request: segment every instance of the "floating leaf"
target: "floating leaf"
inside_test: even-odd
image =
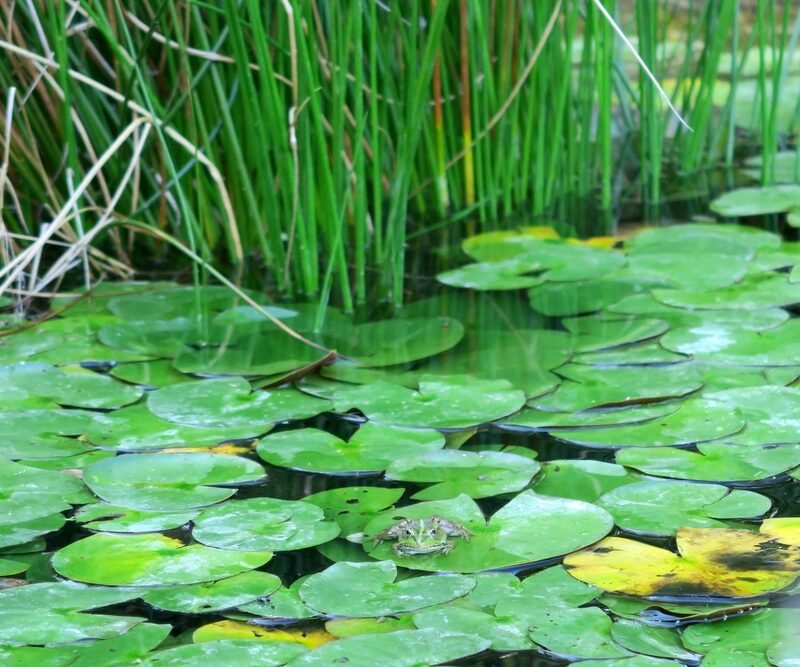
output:
[[[675,402],[666,402],[653,405],[635,405],[627,407],[604,409],[595,409],[577,412],[553,412],[542,410],[526,408],[516,415],[498,425],[502,430],[517,431],[533,431],[552,430],[568,428],[584,428],[602,426],[618,426],[641,423],[664,417],[676,411],[680,405]]]
[[[702,443],[697,445],[697,452],[670,448],[631,448],[618,451],[615,457],[618,463],[635,468],[649,475],[710,482],[754,482],[784,473],[800,464],[800,445],[761,446],[735,445],[724,443]]]
[[[199,664],[236,665],[257,664],[264,667],[276,667],[286,664],[307,651],[301,645],[285,642],[268,642],[258,643],[246,640],[218,640],[209,642],[179,646],[155,652],[139,663],[143,667],[149,667],[159,665],[168,665],[172,667],[193,667]]]
[[[228,609],[245,604],[263,596],[267,596],[275,592],[281,585],[280,579],[276,576],[265,572],[251,571],[220,580],[195,584],[156,589],[147,592],[141,597],[145,602],[160,609],[182,613],[206,613]]]
[[[367,423],[362,425],[347,442],[327,432],[310,428],[281,432],[262,439],[257,446],[258,455],[269,464],[300,470],[332,474],[383,472],[392,461],[405,456],[436,451],[444,447],[444,437],[436,432],[405,429]]]
[[[728,437],[741,430],[746,423],[740,412],[721,402],[702,398],[685,401],[675,412],[649,422],[626,426],[592,429],[551,431],[552,436],[587,446],[600,447],[669,446],[689,444]]]
[[[83,408],[114,408],[134,402],[142,395],[142,390],[116,381],[112,378],[88,371],[66,372],[45,364],[31,362],[6,365],[0,365],[0,400],[4,410],[24,408],[52,408],[60,405]]]
[[[323,510],[315,505],[300,501],[291,501],[263,497],[229,502],[206,509],[194,521],[193,537],[203,544],[220,548],[244,551],[282,551],[306,548],[329,541],[338,536],[339,528],[336,523],[325,521]]]
[[[704,291],[653,289],[653,296],[663,303],[677,307],[715,310],[722,309],[755,310],[771,308],[777,306],[788,306],[800,302],[800,285],[790,282],[786,274],[767,273],[747,276],[738,283],[725,288]]]
[[[312,649],[331,641],[333,637],[323,630],[305,627],[288,628],[284,629],[280,628],[262,627],[248,623],[230,620],[225,620],[202,626],[193,632],[192,636],[193,642],[200,643],[213,642],[221,640],[243,640],[262,643],[287,642]]]
[[[781,213],[795,208],[800,207],[800,185],[790,184],[782,185],[769,185],[757,187],[747,187],[735,189],[725,193],[711,202],[710,207],[712,211],[726,217],[740,217]]]
[[[489,641],[473,635],[457,634],[443,634],[435,630],[402,630],[396,632],[355,636],[326,644],[292,661],[292,667],[299,667],[307,665],[322,666],[345,664],[349,667],[373,667],[377,665],[391,665],[395,667],[414,667],[425,664],[439,664],[448,663],[463,657],[481,652],[489,646]]]
[[[134,590],[92,588],[66,582],[32,584],[0,590],[0,633],[3,645],[47,645],[66,644],[91,639],[103,639],[120,635],[146,619],[122,616],[82,613],[86,610],[111,605],[130,600],[138,596],[138,592]]]
[[[148,361],[123,363],[116,365],[110,370],[110,374],[120,380],[133,384],[156,388],[188,381],[190,378],[176,370],[173,366],[171,360],[154,360]]]
[[[192,318],[214,312],[219,312],[243,304],[243,300],[229,288],[221,286],[184,286],[171,289],[152,289],[113,298],[108,301],[108,309],[116,315],[126,320],[156,322],[167,320],[179,313],[188,318]]]
[[[175,423],[206,428],[225,428],[258,427],[264,432],[274,423],[279,421],[312,417],[328,409],[331,405],[326,401],[312,397],[292,389],[283,389],[252,391],[248,382],[242,378],[236,377],[193,382],[173,385],[152,392],[148,398],[148,407],[156,416]]]
[[[600,589],[582,582],[569,575],[562,566],[557,565],[538,572],[524,579],[518,587],[501,598],[495,608],[495,615],[501,618],[521,620],[529,625],[542,615],[543,609],[556,610],[577,608],[594,600],[602,593]]]
[[[373,422],[402,426],[447,429],[461,429],[499,419],[517,411],[524,403],[525,398],[521,391],[515,389],[505,380],[477,380],[468,376],[435,377],[423,376],[420,381],[418,391],[383,382],[353,387],[344,387],[337,391],[334,398],[336,409],[343,412],[357,407]]]
[[[646,278],[660,280],[674,283],[678,288],[707,290],[727,287],[742,279],[747,273],[747,259],[751,252],[738,243],[733,245],[733,252],[726,252],[724,246],[721,252],[719,247],[700,253],[696,252],[686,253],[685,247],[663,248],[650,250],[651,246],[645,246],[648,251],[631,252],[628,256],[629,270]]]
[[[717,401],[741,412],[746,421],[746,426],[742,431],[728,438],[731,443],[749,445],[760,445],[778,443],[797,443],[800,430],[800,389],[785,387],[765,386],[763,387],[740,388],[706,394],[709,399]]]
[[[443,603],[465,595],[475,587],[475,580],[459,575],[434,575],[411,577],[395,582],[397,571],[395,564],[389,561],[366,563],[335,563],[322,572],[308,577],[299,589],[300,598],[305,604],[321,613],[332,616],[367,617],[396,615]]]
[[[592,503],[609,491],[638,481],[640,477],[628,471],[620,465],[587,459],[588,460],[555,460],[544,463],[540,473],[532,487],[535,492],[540,494],[574,499]]]
[[[680,367],[650,368],[644,374],[640,368],[624,367],[600,368],[576,364],[572,364],[558,369],[558,373],[567,379],[554,393],[530,401],[538,409],[559,412],[571,412],[593,408],[622,406],[634,403],[646,403],[684,396],[702,387],[702,380],[698,372],[690,366]]]
[[[451,498],[463,493],[473,498],[480,498],[519,491],[525,487],[541,466],[531,459],[512,454],[497,452],[473,452],[448,449],[432,453],[409,455],[395,460],[386,471],[387,479],[409,482],[435,484],[414,494],[412,498],[422,500],[433,500]]]
[[[250,424],[231,428],[223,426],[207,428],[177,424],[157,417],[144,405],[135,405],[108,413],[98,414],[89,425],[86,434],[87,440],[101,447],[109,447],[122,451],[135,451],[189,446],[193,447],[215,445],[224,441],[254,437],[271,428],[262,424]]]
[[[666,598],[690,596],[744,598],[764,595],[781,589],[793,582],[800,574],[800,533],[791,519],[769,519],[762,524],[761,534],[744,530],[708,528],[682,528],[677,531],[678,555],[664,549],[618,537],[606,538],[589,548],[567,556],[564,561],[565,567],[576,578],[613,592],[631,595]]]
[[[235,488],[224,488],[219,485],[239,484],[264,478],[264,469],[257,463],[246,458],[217,454],[189,453],[170,453],[166,454],[130,454],[104,460],[89,466],[84,473],[84,482],[105,501],[133,509],[150,510],[181,510],[204,506],[224,500],[235,493]]]
[[[436,279],[443,284],[451,286],[479,290],[514,290],[532,287],[541,283],[543,279],[539,276],[529,275],[533,272],[542,270],[542,265],[533,258],[520,257],[496,262],[482,262],[469,264],[437,274]]]
[[[491,642],[491,649],[498,651],[508,651],[527,650],[534,647],[528,635],[527,623],[501,618],[480,610],[447,605],[415,613],[412,620],[417,628],[437,631],[441,633],[456,632],[479,637]]]
[[[76,511],[74,517],[76,521],[83,524],[88,529],[100,531],[132,533],[165,531],[181,527],[196,517],[200,510],[172,512],[137,510],[105,503],[94,503],[85,505]]]
[[[66,521],[65,517],[61,513],[48,516],[27,521],[23,521],[5,524],[0,524],[0,548],[4,549],[12,546],[25,544],[35,538],[57,530],[63,526]]]
[[[94,415],[87,411],[79,410],[45,409],[43,410],[16,410],[3,413],[4,440],[3,455],[13,459],[27,459],[49,458],[76,455],[93,449],[92,445],[69,436],[76,436],[83,433]]]
[[[257,568],[269,561],[272,554],[268,552],[235,551],[211,548],[198,544],[186,545],[179,540],[153,534],[119,535],[99,533],[72,543],[58,551],[53,557],[52,564],[56,572],[66,578],[88,583],[113,586],[162,586],[192,584],[224,578]]]
[[[304,576],[298,579],[289,587],[281,587],[267,597],[260,597],[249,603],[239,606],[240,611],[254,614],[261,618],[275,619],[285,621],[291,620],[295,621],[314,618],[320,614],[305,605],[299,598],[298,589],[308,577]],[[247,631],[236,636],[242,638],[248,638]],[[300,642],[311,648],[318,642],[312,643]],[[222,635],[215,635],[222,639]],[[235,638],[232,634],[229,638]]]
[[[628,620],[616,620],[611,627],[611,636],[616,643],[629,650],[640,654],[686,661],[695,661],[700,657],[684,648],[680,636],[675,628],[647,626],[640,622]]]
[[[646,245],[654,254],[664,247],[689,248],[725,248],[727,254],[736,254],[736,245],[755,250],[780,247],[781,236],[758,228],[731,224],[693,224],[668,225],[644,230],[627,241],[625,245],[626,249],[634,248],[640,252]],[[739,255],[745,260],[750,257]]]
[[[424,502],[384,512],[368,524],[364,530],[364,547],[373,558],[389,559],[406,568],[434,571],[474,572],[537,562],[558,556],[591,543],[608,533],[613,524],[613,519],[605,510],[583,502],[537,495],[529,490],[519,494],[494,514],[488,523],[474,501],[464,494],[449,500]],[[437,515],[459,523],[472,533],[468,542],[459,538],[452,551],[445,554],[399,556],[392,551],[388,543],[373,543],[376,534],[404,518],[421,519]],[[571,526],[569,533],[560,529],[565,525]]]
[[[560,609],[553,613],[540,615],[532,624],[530,635],[532,639],[552,653],[571,660],[592,658],[601,659],[610,659],[628,656],[633,654],[613,641],[611,634],[612,621],[601,609],[593,607],[578,609]]]
[[[650,535],[671,535],[680,527],[722,528],[726,525],[719,519],[752,518],[765,514],[772,507],[769,498],[749,491],[737,490],[732,491],[721,485],[671,481],[642,481],[613,489],[598,499],[597,504],[610,512],[620,528],[632,533]]]
[[[334,521],[340,526],[341,534],[345,536],[361,531],[377,513],[393,505],[403,494],[403,488],[362,487],[343,487],[324,491],[304,497],[303,502],[312,503],[323,509],[327,520]]]
[[[599,351],[639,342],[654,338],[666,332],[669,327],[668,323],[660,319],[631,317],[622,319],[609,319],[592,316],[565,318],[561,324],[575,336],[572,341],[576,351],[585,352]]]
[[[733,617],[714,623],[692,625],[685,628],[682,634],[683,643],[691,650],[703,654],[713,651],[730,651],[738,649],[756,651],[762,653],[776,642],[784,638],[797,627],[799,616],[797,609],[785,608],[769,608],[758,610],[749,614]]]
[[[547,316],[564,316],[595,312],[613,304],[630,295],[648,292],[654,288],[670,286],[663,281],[625,275],[616,276],[613,274],[608,277],[594,281],[567,283],[547,283],[530,289],[528,293],[531,307]]]

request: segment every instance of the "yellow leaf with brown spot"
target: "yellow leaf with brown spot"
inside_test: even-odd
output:
[[[800,519],[772,519],[764,522],[760,533],[737,529],[680,528],[677,532],[678,553],[619,537],[606,538],[591,547],[567,556],[563,561],[567,571],[576,578],[612,592],[635,596],[663,598],[694,596],[745,598],[765,595],[788,586],[800,576]]]
[[[172,447],[157,451],[157,453],[193,453],[197,452],[204,453],[235,455],[247,454],[253,451],[257,441],[253,440],[248,443],[225,443],[220,445],[197,447]]]
[[[263,627],[241,621],[225,620],[202,626],[193,632],[192,640],[197,643],[209,641],[234,639],[239,640],[274,641],[297,643],[311,650],[334,639],[335,638],[321,627],[309,626],[295,626],[287,628]]]
[[[599,236],[586,239],[577,239],[571,238],[567,240],[570,243],[592,247],[612,249],[617,244],[625,240],[625,237],[621,236]]]

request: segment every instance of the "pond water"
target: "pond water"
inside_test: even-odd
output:
[[[440,286],[394,315],[366,319],[295,303],[269,308],[267,312],[319,347],[291,338],[229,289],[158,284],[105,285],[34,327],[12,330],[0,340],[5,439],[0,470],[0,662],[21,665],[146,664],[384,664],[559,665],[586,659],[587,665],[790,664],[800,656],[796,579],[800,573],[800,331],[800,245],[751,226],[693,224],[646,230],[624,241],[571,242],[539,228],[473,237],[464,243],[465,262],[438,275]]]

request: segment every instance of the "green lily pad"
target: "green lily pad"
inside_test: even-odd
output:
[[[732,252],[716,252],[712,251],[687,253],[684,248],[659,248],[658,251],[641,252],[632,251],[628,256],[629,270],[647,278],[660,280],[674,283],[676,287],[689,290],[699,289],[706,290],[727,287],[742,279],[747,273],[747,255],[751,254],[747,248],[735,243]],[[652,246],[644,246],[649,250]]]
[[[549,614],[542,614],[532,622],[530,633],[532,640],[554,654],[571,660],[582,659],[611,659],[634,655],[615,642],[611,634],[612,621],[603,611],[595,607],[588,607],[579,609],[561,609]]]
[[[241,457],[218,454],[196,453],[171,453],[167,454],[128,454],[101,461],[90,466],[85,470],[84,481],[97,495],[107,502],[134,509],[164,511],[184,510],[219,502],[233,495],[237,489],[223,486],[255,481],[264,478],[264,470],[258,463]]]
[[[631,344],[654,338],[669,330],[669,324],[662,320],[651,318],[630,317],[623,319],[609,319],[592,316],[564,318],[562,323],[567,330],[574,334],[573,342],[575,349],[579,352],[594,352]]]
[[[38,537],[57,530],[65,524],[66,520],[64,516],[60,513],[31,520],[4,524],[0,524],[0,549],[24,544]]]
[[[389,559],[406,568],[433,571],[476,572],[537,562],[558,556],[591,543],[608,533],[613,524],[613,519],[605,510],[583,502],[537,495],[530,491],[523,491],[495,513],[488,523],[474,501],[464,494],[448,500],[418,503],[382,513],[364,528],[364,548],[374,558],[384,560]],[[373,536],[404,518],[426,518],[437,515],[462,524],[471,534],[469,541],[460,538],[449,553],[425,555],[397,556],[386,542],[375,544]],[[571,526],[569,533],[559,528],[565,525]]]
[[[248,381],[238,377],[232,377],[171,385],[151,393],[148,398],[148,407],[157,417],[174,423],[205,428],[226,428],[259,427],[265,431],[275,422],[291,419],[301,419],[314,416],[329,409],[329,402],[304,394],[293,389],[283,389],[252,391]]]
[[[573,412],[593,408],[622,406],[633,403],[644,403],[681,397],[698,390],[703,384],[698,371],[690,366],[650,368],[644,374],[640,368],[624,367],[601,368],[576,364],[571,364],[558,369],[558,374],[567,379],[554,393],[532,400],[531,404],[537,409],[558,412]]]
[[[136,510],[106,503],[94,503],[85,505],[77,510],[74,515],[75,520],[91,530],[100,531],[128,533],[158,532],[179,528],[194,519],[200,510],[191,510],[175,512]]]
[[[174,647],[152,653],[139,663],[143,667],[152,667],[160,665],[168,665],[172,667],[194,667],[199,664],[222,665],[239,665],[256,664],[263,667],[276,667],[287,664],[305,653],[306,649],[300,645],[288,642],[256,642],[248,640],[218,640]]]
[[[219,312],[244,304],[241,298],[228,288],[221,286],[185,286],[169,289],[159,288],[116,297],[109,300],[107,307],[114,315],[127,320],[154,322],[168,320],[177,313],[194,318],[201,314]]]
[[[292,337],[282,331],[269,331],[233,339],[222,344],[212,346],[194,347],[182,346],[176,353],[173,365],[181,373],[225,375],[270,375],[287,373],[306,366],[320,362],[328,355],[327,351],[315,348]]]
[[[308,606],[324,614],[334,616],[359,617],[390,616],[413,611],[452,600],[465,595],[475,587],[475,580],[459,575],[431,575],[406,578],[396,582],[397,569],[394,563],[389,561],[362,563],[335,563],[322,572],[310,576],[299,588],[300,599]]]
[[[543,464],[539,475],[531,487],[538,494],[574,499],[592,503],[611,490],[639,481],[640,476],[627,470],[621,465],[599,461],[589,460],[551,460]],[[621,451],[640,451],[631,449]],[[646,451],[662,451],[646,449]]]
[[[0,458],[0,525],[14,525],[33,520],[45,518],[71,508],[71,504],[87,502],[91,497],[87,492],[82,482],[73,476],[61,472],[38,469],[14,463],[7,459]]]
[[[646,446],[651,447],[684,445],[729,437],[742,429],[746,423],[740,411],[719,401],[702,398],[687,400],[674,412],[663,417],[646,423],[615,427],[550,431],[554,437],[586,446],[599,447],[625,447]]]
[[[741,412],[746,421],[746,426],[742,431],[728,438],[731,443],[747,445],[758,445],[778,443],[797,443],[800,432],[800,389],[788,387],[764,386],[759,387],[731,389],[707,394],[708,398]]]
[[[738,649],[764,652],[777,642],[786,638],[787,634],[797,627],[800,616],[797,609],[770,608],[758,610],[752,613],[730,618],[714,623],[691,625],[683,630],[682,639],[685,646],[690,650],[703,654],[713,651],[732,650]]]
[[[654,343],[645,343],[632,346],[598,352],[582,353],[575,356],[573,360],[577,363],[597,366],[652,365],[677,364],[691,359],[688,355],[680,354],[662,347],[659,342]]]
[[[627,448],[616,453],[617,463],[635,468],[649,475],[708,482],[756,482],[785,472],[800,465],[800,445],[769,445],[757,446],[722,443],[699,443],[696,452],[670,448]]]
[[[615,488],[598,499],[597,505],[609,511],[620,528],[635,534],[670,536],[680,527],[723,528],[726,524],[721,519],[744,518],[753,518],[761,516],[770,510],[772,504],[769,498],[749,491],[731,490],[724,486],[713,484],[698,484],[690,482],[664,481],[644,481]]]
[[[349,667],[373,667],[377,665],[391,665],[395,667],[414,667],[427,664],[445,664],[463,657],[479,653],[489,647],[489,641],[473,635],[442,633],[436,630],[401,630],[392,633],[360,635],[328,643],[291,661],[291,667],[314,666],[325,666],[345,664]]]
[[[414,614],[413,621],[417,628],[434,630],[444,634],[448,632],[457,632],[482,638],[491,642],[491,649],[498,651],[509,651],[528,650],[534,647],[528,635],[527,623],[498,617],[480,610],[446,605],[441,607],[421,611]]]
[[[770,646],[767,650],[767,657],[770,664],[779,667],[796,667],[800,659],[800,635],[796,634],[792,636],[781,640]]]
[[[42,459],[21,459],[19,463],[31,467],[42,469],[60,471],[81,470],[95,462],[114,456],[113,452],[94,449],[89,451],[74,455],[61,457]]]
[[[85,435],[90,442],[102,447],[113,448],[120,451],[137,451],[178,447],[198,447],[211,446],[230,440],[250,438],[262,434],[271,427],[260,424],[250,424],[233,427],[220,426],[207,428],[174,423],[157,417],[144,405],[135,405],[111,412],[96,415],[88,427]]]
[[[636,653],[648,655],[655,657],[670,658],[675,660],[696,661],[700,656],[684,648],[678,631],[674,628],[648,626],[636,621],[626,620],[616,620],[611,627],[611,635],[615,642],[625,648]]]
[[[229,502],[206,509],[194,521],[193,537],[201,543],[219,548],[246,551],[285,551],[310,547],[332,540],[340,533],[337,523],[325,521],[323,510],[315,505],[300,501],[291,501],[262,497]]]
[[[94,414],[88,411],[55,409],[45,410],[23,410],[3,412],[4,440],[3,455],[11,459],[38,458],[49,458],[75,455],[91,450],[93,446],[69,436],[76,436],[84,433]]]
[[[668,287],[669,283],[660,280],[648,279],[635,276],[613,274],[607,277],[593,281],[561,283],[548,283],[529,289],[528,294],[531,305],[535,310],[549,316],[565,316],[596,312],[619,301],[624,298],[633,294],[644,293],[659,287]]]
[[[453,375],[468,374],[480,379],[491,380],[506,379],[528,396],[535,396],[546,392],[558,385],[560,379],[550,371],[564,364],[573,355],[573,347],[570,335],[561,331],[522,329],[511,331],[483,328],[467,334],[460,345],[447,353],[428,361],[423,369],[425,373],[439,375],[444,374]]]
[[[433,452],[442,448],[445,442],[443,436],[438,432],[404,429],[365,422],[347,442],[327,432],[310,428],[281,432],[262,439],[257,446],[257,452],[261,458],[270,464],[294,469],[328,474],[371,473],[383,471],[393,461],[404,456]]]
[[[437,274],[436,278],[440,282],[449,286],[488,291],[501,290],[513,290],[532,287],[541,283],[543,278],[530,274],[543,268],[536,260],[522,257],[495,262],[482,262],[469,264]]]
[[[688,309],[723,310],[756,310],[772,308],[778,306],[789,306],[800,302],[800,285],[791,282],[786,274],[767,273],[747,276],[738,283],[725,288],[707,291],[654,289],[652,293],[655,298],[665,304]]]
[[[97,341],[94,332],[47,330],[44,323],[35,327],[4,338],[0,350],[0,363],[27,362],[62,366],[89,363],[108,363],[139,361],[150,358],[146,355],[113,350]]]
[[[0,590],[0,631],[3,646],[71,644],[83,640],[108,638],[120,635],[146,619],[140,618],[88,613],[83,611],[115,604],[136,598],[139,593],[135,590],[93,588],[65,582],[24,585]]]
[[[153,357],[173,357],[180,353],[185,344],[201,346],[217,344],[225,340],[225,332],[206,321],[183,317],[175,317],[172,313],[169,318],[155,321],[147,320],[143,321],[136,319],[118,322],[104,326],[98,333],[99,340],[112,349],[136,353]]]
[[[571,428],[584,428],[600,426],[619,426],[631,424],[638,424],[660,418],[672,413],[678,409],[679,404],[674,402],[666,402],[653,405],[635,405],[627,407],[617,407],[606,409],[595,409],[578,412],[556,412],[527,408],[511,418],[502,422],[498,427],[504,430],[517,431],[538,431]]]
[[[341,413],[357,407],[371,421],[399,426],[422,427],[445,429],[462,429],[500,419],[520,409],[526,400],[523,393],[515,388],[506,380],[480,380],[467,376],[452,376],[446,377],[422,376],[418,391],[383,382],[353,387],[343,387],[336,392],[333,404]]]
[[[255,601],[239,606],[239,610],[245,612],[256,615],[261,618],[286,620],[301,620],[314,618],[320,615],[305,605],[300,599],[298,592],[299,588],[309,576],[303,576],[298,579],[289,587],[281,587],[266,598],[259,597]]]
[[[151,361],[133,362],[118,364],[110,370],[110,374],[118,379],[131,384],[157,388],[188,381],[190,378],[176,370],[173,366],[171,360],[153,360]]]
[[[31,362],[0,366],[0,400],[4,410],[24,408],[54,408],[60,405],[83,408],[116,408],[136,401],[143,393],[141,389],[120,383],[109,377],[88,371],[66,372],[45,364]],[[60,340],[59,345],[65,344]]]
[[[386,470],[387,479],[433,485],[415,493],[412,498],[420,500],[438,500],[452,498],[463,492],[473,498],[480,498],[521,491],[541,467],[536,461],[513,454],[497,452],[473,452],[448,449],[424,454],[412,454],[395,460]]]
[[[270,560],[272,553],[266,552],[236,551],[217,549],[195,544],[187,545],[176,539],[151,534],[117,535],[99,533],[72,543],[54,554],[52,561],[53,567],[60,576],[82,582],[113,586],[165,586],[200,583],[233,576],[260,567]]]
[[[710,205],[711,210],[724,217],[741,217],[782,213],[800,206],[800,185],[789,184],[738,188],[724,194],[712,201]]]
[[[163,610],[189,614],[208,613],[233,608],[250,602],[260,597],[274,593],[281,585],[280,578],[272,574],[258,571],[249,571],[227,578],[215,581],[150,590],[141,597],[148,604]]]
[[[393,505],[403,494],[404,490],[400,488],[368,487],[342,487],[316,493],[305,497],[302,502],[312,503],[323,509],[326,520],[336,522],[340,527],[341,535],[345,536],[362,531],[369,521],[378,513]]]
[[[643,622],[661,621],[671,623],[694,621],[712,621],[740,615],[766,605],[769,600],[749,600],[745,602],[706,602],[690,603],[684,600],[671,603],[667,601],[656,601],[610,594],[603,594],[597,601],[617,617]]]
[[[625,242],[626,249],[635,248],[639,253],[646,245],[654,254],[664,247],[689,248],[710,248],[715,249],[724,248],[727,254],[736,254],[735,246],[739,245],[754,250],[779,247],[781,242],[780,236],[758,228],[731,224],[693,224],[668,225],[644,230]],[[748,259],[747,255],[741,259]]]

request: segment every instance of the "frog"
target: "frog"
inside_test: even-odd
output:
[[[454,543],[447,537],[458,536],[468,541],[471,533],[463,526],[457,522],[433,514],[430,518],[412,519],[404,519],[375,535],[374,540],[376,544],[384,540],[397,539],[396,543],[392,546],[392,551],[399,556],[447,554],[455,547]]]

